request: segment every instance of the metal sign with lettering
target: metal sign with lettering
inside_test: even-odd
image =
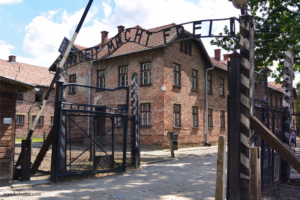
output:
[[[235,21],[240,19],[234,17],[230,18],[222,19],[206,20],[194,21],[172,26],[161,30],[152,32],[147,30],[135,27],[126,29],[115,36],[113,38],[109,39],[107,43],[89,48],[84,49],[75,53],[70,53],[67,60],[67,65],[66,69],[71,67],[77,64],[87,61],[96,60],[100,60],[106,58],[112,54],[117,50],[124,44],[130,42],[134,43],[150,48],[161,46],[171,42],[167,41],[168,36],[171,36],[171,33],[177,37],[176,42],[189,39],[196,38],[194,39],[213,37],[235,37]],[[230,35],[212,35],[213,21],[228,21],[230,25]],[[208,34],[204,35],[197,33],[201,27],[203,22],[209,23],[209,29]],[[192,25],[193,30],[192,33],[186,32],[183,25]],[[68,41],[65,37],[59,51],[62,52]],[[163,41],[163,43],[157,44],[150,39],[155,40]]]
[[[58,50],[63,56],[70,42],[65,36]]]

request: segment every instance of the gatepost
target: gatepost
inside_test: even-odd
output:
[[[241,86],[240,90],[241,96],[241,112],[240,119],[241,117],[240,151],[240,157],[241,161],[240,165],[241,171],[240,170],[241,188],[241,194],[240,198],[244,200],[250,200],[251,196],[251,176],[250,163],[251,153],[250,149],[253,143],[252,138],[253,132],[250,128],[250,117],[253,116],[254,106],[254,68],[255,63],[254,60],[254,26],[253,17],[246,15],[241,17],[240,18],[240,53],[242,57],[241,60]]]
[[[283,86],[283,106],[285,115],[284,118],[285,118],[284,125],[284,131],[283,142],[286,148],[289,149],[290,144],[291,124],[292,99],[293,95],[293,60],[294,56],[292,51],[286,51],[285,54],[284,65]],[[285,182],[289,182],[290,180],[290,165],[283,159],[282,159],[281,180]]]
[[[253,116],[254,94],[253,90],[254,86],[253,78],[254,74],[254,38],[253,19],[250,15],[240,16],[240,55],[235,51],[234,53],[229,55],[230,59],[228,73],[228,84],[229,88],[228,107],[228,166],[227,193],[227,199],[233,200],[237,200],[241,199],[246,200],[250,200],[251,196],[251,176],[250,163],[251,153],[250,148],[252,145],[252,139],[253,132],[250,128],[250,117]]]

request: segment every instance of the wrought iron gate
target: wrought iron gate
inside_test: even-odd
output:
[[[266,69],[263,69],[258,72],[259,73],[255,72],[254,76],[255,90],[254,88],[255,98],[255,116],[267,127],[282,141],[284,133],[284,112],[282,106],[276,107],[269,104],[268,87],[268,78]],[[276,182],[280,181],[281,167],[282,158],[262,139],[261,139],[257,133],[254,133],[254,146],[261,146],[261,177],[262,191],[272,186]]]
[[[124,172],[127,166],[133,166],[134,155],[132,149],[127,149],[127,146],[132,147],[133,143],[132,134],[128,135],[129,111],[129,87],[124,86],[113,89],[101,88],[90,86],[75,84],[62,84],[58,95],[63,97],[60,102],[56,102],[56,109],[59,110],[58,119],[55,120],[55,125],[58,132],[57,137],[56,155],[55,168],[55,177],[106,172]],[[90,102],[87,93],[94,102]],[[121,106],[118,102],[122,102]],[[132,156],[126,156],[127,154]]]

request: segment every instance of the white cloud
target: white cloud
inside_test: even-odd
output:
[[[72,33],[71,32],[77,25],[85,9],[82,9],[73,13],[69,13],[65,10],[61,13],[61,9],[57,9],[59,10],[50,11],[43,13],[39,16],[34,18],[25,28],[26,32],[25,38],[23,42],[22,50],[33,57],[32,59],[24,58],[20,58],[28,63],[48,67],[50,66],[59,54],[58,49],[61,42],[64,37],[70,38]],[[91,9],[91,12],[87,16],[85,22],[89,22],[97,11],[96,9]],[[59,15],[61,22],[54,22],[53,17]]]
[[[105,18],[109,18],[108,17],[111,13],[112,9],[110,5],[109,5],[104,2],[102,4],[104,8],[104,12]]]
[[[115,0],[115,6],[113,9],[106,3],[100,5],[95,3],[90,11],[80,32],[75,42],[77,44],[87,47],[93,46],[101,42],[101,31],[105,30],[109,32],[109,37],[117,35],[117,25],[123,25],[128,28],[139,25],[145,28],[151,28],[167,24],[174,23],[178,24],[196,20],[226,18],[234,16],[238,17],[240,11],[233,7],[231,3],[223,0],[202,0],[195,3],[184,0]],[[37,65],[48,67],[59,54],[57,50],[64,36],[68,38],[72,37],[72,32],[78,23],[84,10],[82,9],[73,13],[69,13],[65,11],[59,10],[48,11],[33,19],[31,23],[26,26],[26,35],[23,44],[22,50],[32,56]],[[214,50],[219,47],[209,45],[210,38],[203,41],[208,53],[213,57]],[[98,19],[97,13],[98,11],[97,6],[102,7],[104,14],[104,18]],[[214,30],[222,31],[224,24],[215,24]],[[59,22],[55,22],[54,19],[59,19]],[[205,26],[203,30],[207,29]]]
[[[145,28],[151,28],[167,24],[174,23],[178,24],[191,21],[209,19],[213,19],[226,18],[234,16],[238,17],[240,12],[240,11],[233,7],[232,3],[224,0],[200,0],[196,3],[185,0],[151,0],[153,1],[145,0],[115,0],[116,5],[111,15],[101,21],[104,25],[100,31],[104,30],[109,31],[109,38],[117,34],[117,25],[123,25],[127,28],[139,25]],[[216,46],[211,46],[209,43],[212,38],[208,39],[203,39],[203,42],[210,56],[214,56],[214,49],[219,48]],[[214,26],[215,33],[223,32],[224,24],[219,23]],[[208,30],[207,27],[203,27],[203,31]],[[191,26],[187,29],[191,31]],[[226,53],[224,49],[222,53]]]
[[[0,41],[0,58],[6,60],[7,60],[9,55],[12,55],[11,50],[15,49],[16,48],[12,45],[6,43],[5,41],[1,40]]]
[[[21,0],[0,0],[0,4],[6,4],[19,3],[23,1]]]

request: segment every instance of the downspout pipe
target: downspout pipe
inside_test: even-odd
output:
[[[93,61],[91,61],[91,64],[89,70],[89,86],[91,86],[91,70],[93,63]],[[89,106],[91,102],[91,88],[89,88],[88,102]],[[90,135],[90,117],[88,117],[88,135]],[[90,111],[90,106],[89,109]]]
[[[208,70],[210,70],[214,69],[214,65],[213,64],[211,68],[207,68],[206,70],[205,79],[206,80],[205,85],[206,86],[205,89],[206,92],[205,93],[206,111],[206,144],[204,145],[208,146],[212,146],[211,145],[208,141],[208,107],[207,92],[208,92],[207,89],[207,74]]]

